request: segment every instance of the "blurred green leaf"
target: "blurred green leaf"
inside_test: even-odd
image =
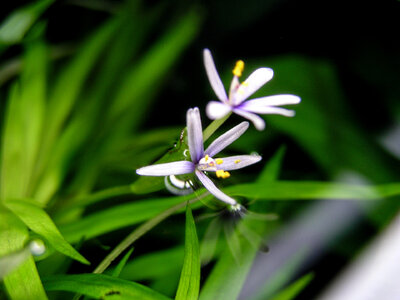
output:
[[[177,204],[191,199],[193,195],[187,196],[162,198],[154,199],[150,199],[119,205],[97,213],[94,213],[74,222],[60,226],[60,230],[67,240],[72,243],[78,242],[81,238],[89,239],[111,231],[119,229],[128,226],[134,225],[152,218],[163,211]]]
[[[194,221],[190,207],[188,204],[186,211],[186,218],[185,241],[185,248],[183,264],[182,270],[177,292],[175,298],[179,300],[194,300],[198,299],[200,283],[200,260],[199,245],[196,231],[196,227]]]
[[[43,280],[46,291],[67,291],[82,294],[97,299],[107,299],[107,298],[128,300],[133,299],[165,300],[169,298],[137,283],[121,279],[106,275],[98,274],[82,274],[78,275],[62,275],[45,277]]]
[[[314,276],[312,273],[310,273],[305,275],[293,283],[278,294],[271,299],[272,300],[290,300],[295,299],[296,296],[310,283]]]
[[[162,278],[167,277],[179,269],[184,255],[184,246],[179,246],[177,247],[168,249],[151,253],[144,254],[127,263],[125,267],[121,272],[120,277],[125,279],[132,280],[155,280],[158,278]]]
[[[4,279],[4,285],[11,300],[32,299],[44,300],[48,298],[45,293],[32,256],[29,254],[26,260],[16,269],[9,274]],[[0,257],[6,255],[20,251],[25,247],[29,237],[28,231],[25,225],[14,215],[0,206]]]
[[[20,265],[26,260],[29,258],[30,254],[29,249],[25,248],[23,249],[18,251],[4,256],[0,256],[0,280],[1,280],[8,274],[13,270],[17,268]]]
[[[72,247],[63,237],[51,219],[44,210],[30,202],[19,200],[11,200],[5,202],[6,207],[9,209],[17,216],[33,231],[40,235],[48,241],[55,249],[63,254],[72,258],[85,264],[89,264],[89,262]]]
[[[0,26],[0,50],[2,46],[1,44],[14,44],[22,41],[24,36],[34,23],[41,15],[55,0],[40,0],[16,10],[12,13],[4,20]]]
[[[258,176],[257,181],[258,183],[273,182],[273,181],[277,180],[281,167],[283,159],[284,156],[286,151],[286,147],[285,146],[281,146],[268,161],[268,162]]]
[[[131,248],[124,256],[118,264],[114,269],[112,273],[112,276],[115,277],[119,277],[119,276],[121,272],[125,266],[128,260],[134,249],[135,248]]]

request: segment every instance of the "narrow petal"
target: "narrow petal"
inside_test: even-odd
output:
[[[275,106],[288,105],[297,104],[301,102],[301,98],[295,95],[285,94],[279,94],[281,95],[276,95],[258,98],[253,99],[245,102],[247,105],[262,106]]]
[[[223,162],[217,165],[218,169],[224,170],[227,171],[233,170],[240,169],[258,162],[262,159],[262,157],[258,155],[239,155],[237,156],[231,156],[219,159],[219,161]]]
[[[198,178],[207,190],[218,199],[228,204],[233,205],[237,204],[236,200],[230,197],[217,188],[215,185],[203,172],[196,170],[195,173],[196,174]]]
[[[202,132],[202,128],[199,110],[196,106],[196,108],[188,110],[187,115],[187,125],[188,139],[189,149],[191,156],[192,162],[197,163],[201,159],[204,153],[203,138]]]
[[[172,162],[168,163],[158,164],[148,166],[137,169],[136,172],[138,175],[151,176],[160,176],[179,175],[183,174],[192,173],[194,170],[195,166],[192,162],[188,161],[178,161],[176,162]]]
[[[265,123],[263,119],[257,115],[253,113],[247,111],[243,109],[234,109],[234,112],[239,115],[249,120],[253,123],[257,130],[263,130],[265,127]]]
[[[210,83],[215,93],[219,99],[223,102],[227,102],[228,98],[223,84],[219,76],[214,63],[211,53],[209,49],[204,49],[203,53],[204,63],[207,75]]]
[[[204,152],[206,154],[207,154],[212,157],[213,156],[221,151],[226,147],[232,143],[237,139],[248,129],[249,125],[249,123],[245,121],[236,126],[225,133],[212,142]]]
[[[207,105],[206,109],[206,113],[209,118],[213,120],[222,118],[227,114],[228,114],[231,109],[232,108],[228,105],[227,104],[216,101],[210,101]]]
[[[272,79],[273,75],[273,70],[269,68],[260,68],[256,70],[241,84],[233,95],[233,102],[236,106],[242,102],[255,92],[262,86],[270,80]]]
[[[251,105],[246,102],[242,104],[241,109],[246,110],[246,111],[258,114],[277,114],[289,117],[293,117],[296,113],[292,110],[290,110],[283,108],[271,106],[267,106]]]

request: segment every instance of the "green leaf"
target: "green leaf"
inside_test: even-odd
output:
[[[94,213],[72,223],[60,226],[60,230],[67,240],[72,243],[78,242],[81,238],[89,239],[111,231],[119,229],[128,226],[134,225],[152,218],[158,214],[174,205],[189,200],[194,195],[187,195],[189,196],[171,197],[145,200],[119,205],[97,213]]]
[[[112,276],[115,277],[119,277],[119,276],[121,272],[125,266],[128,260],[134,249],[135,248],[131,248],[124,256],[115,268],[112,273]]]
[[[33,231],[40,235],[48,241],[55,249],[63,254],[72,258],[85,264],[91,264],[80,254],[66,241],[57,228],[51,219],[43,209],[35,205],[30,202],[18,200],[11,200],[5,202],[6,207],[9,209],[17,216]]]
[[[271,299],[272,300],[290,300],[295,299],[296,296],[310,283],[314,276],[312,273],[310,273],[305,275],[293,283],[278,294]]]
[[[7,17],[0,26],[0,44],[14,44],[22,41],[23,38],[27,32],[34,23],[40,16],[55,0],[43,0],[41,1],[37,1],[24,7],[20,8],[16,10]]]
[[[8,274],[13,270],[15,269],[24,262],[24,261],[28,259],[30,255],[29,248],[25,248],[19,251],[3,256],[0,257],[0,280],[1,280]]]
[[[4,278],[4,285],[11,300],[32,299],[44,300],[48,298],[45,293],[32,256],[29,254],[26,260],[14,270]],[[28,230],[24,224],[14,215],[0,206],[0,256],[3,256],[20,251],[24,248],[29,238]]]
[[[184,260],[180,279],[175,299],[180,300],[194,300],[198,299],[200,283],[200,260],[199,245],[196,230],[195,224],[190,207],[188,204],[186,211],[185,245]]]
[[[277,180],[281,167],[283,158],[286,151],[286,147],[285,146],[281,146],[276,152],[268,161],[268,162],[257,178],[257,182],[261,183],[270,182]]]
[[[82,274],[78,275],[63,275],[47,277],[43,278],[44,287],[48,291],[67,291],[81,294],[98,299],[124,299],[161,300],[165,300],[170,299],[165,296],[137,283],[124,280],[110,276],[101,274]]]

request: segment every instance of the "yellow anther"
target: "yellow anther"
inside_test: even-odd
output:
[[[230,173],[226,171],[222,170],[218,170],[216,171],[216,175],[218,178],[222,178],[225,179],[229,177],[230,177]]]
[[[223,162],[223,160],[219,158],[218,158],[215,160],[218,165],[222,164]]]
[[[233,162],[236,164],[237,164],[242,160],[238,159]]]
[[[209,157],[209,155],[205,155],[204,160],[205,158],[206,163],[208,161]]]
[[[234,69],[233,70],[233,74],[238,77],[240,77],[242,74],[244,67],[244,62],[242,60],[238,60],[240,61],[237,61]]]

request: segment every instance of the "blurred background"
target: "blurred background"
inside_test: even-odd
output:
[[[225,86],[229,86],[235,61],[241,58],[245,63],[244,78],[260,66],[274,69],[274,78],[257,92],[256,96],[290,93],[300,96],[303,102],[295,107],[296,117],[266,116],[266,131],[258,132],[253,127],[229,149],[232,153],[256,151],[263,156],[263,163],[232,179],[227,185],[253,180],[277,150],[283,158],[278,179],[296,181],[331,181],[365,185],[374,185],[398,182],[400,175],[400,84],[399,1],[338,1],[334,2],[283,0],[253,1],[110,1],[102,0],[42,1],[13,1],[2,5],[0,35],[0,112],[3,130],[16,119],[7,117],[7,105],[19,81],[25,110],[22,115],[29,128],[37,126],[31,135],[38,138],[30,145],[33,157],[27,165],[3,161],[2,167],[8,179],[2,182],[2,197],[31,196],[47,206],[51,215],[68,241],[76,243],[85,235],[69,225],[73,220],[148,196],[119,196],[114,199],[86,205],[85,210],[63,215],[63,204],[74,203],[88,193],[112,187],[128,185],[137,180],[136,168],[154,162],[173,146],[184,126],[187,108],[196,106],[201,109],[203,125],[210,124],[203,112],[208,101],[216,98],[207,80],[202,59],[202,49],[209,48]],[[252,267],[239,297],[244,300],[256,294],[266,281],[282,270],[286,272],[280,286],[286,286],[311,271],[313,278],[295,299],[318,299],[367,246],[391,224],[400,208],[397,198],[367,202],[350,200],[272,201],[261,207],[264,212],[277,214],[281,219],[270,227],[266,240],[270,252],[257,255],[259,269]],[[135,249],[135,257],[182,243],[184,218],[180,215],[172,218],[138,242]],[[131,229],[128,222],[96,233],[82,246],[81,253],[92,261],[100,261]],[[155,289],[168,294],[175,283],[126,275],[128,279],[150,282]],[[92,268],[73,263],[69,273],[90,272]],[[50,274],[55,271],[44,260],[38,271]],[[233,115],[223,129],[229,128],[242,120]],[[20,186],[11,187],[21,173],[27,174]],[[24,7],[23,12],[10,22],[10,15]],[[3,133],[3,157],[6,152],[7,134]],[[204,281],[212,268],[208,264],[202,277]],[[199,236],[207,227],[199,223]],[[167,192],[156,188],[165,197]]]

